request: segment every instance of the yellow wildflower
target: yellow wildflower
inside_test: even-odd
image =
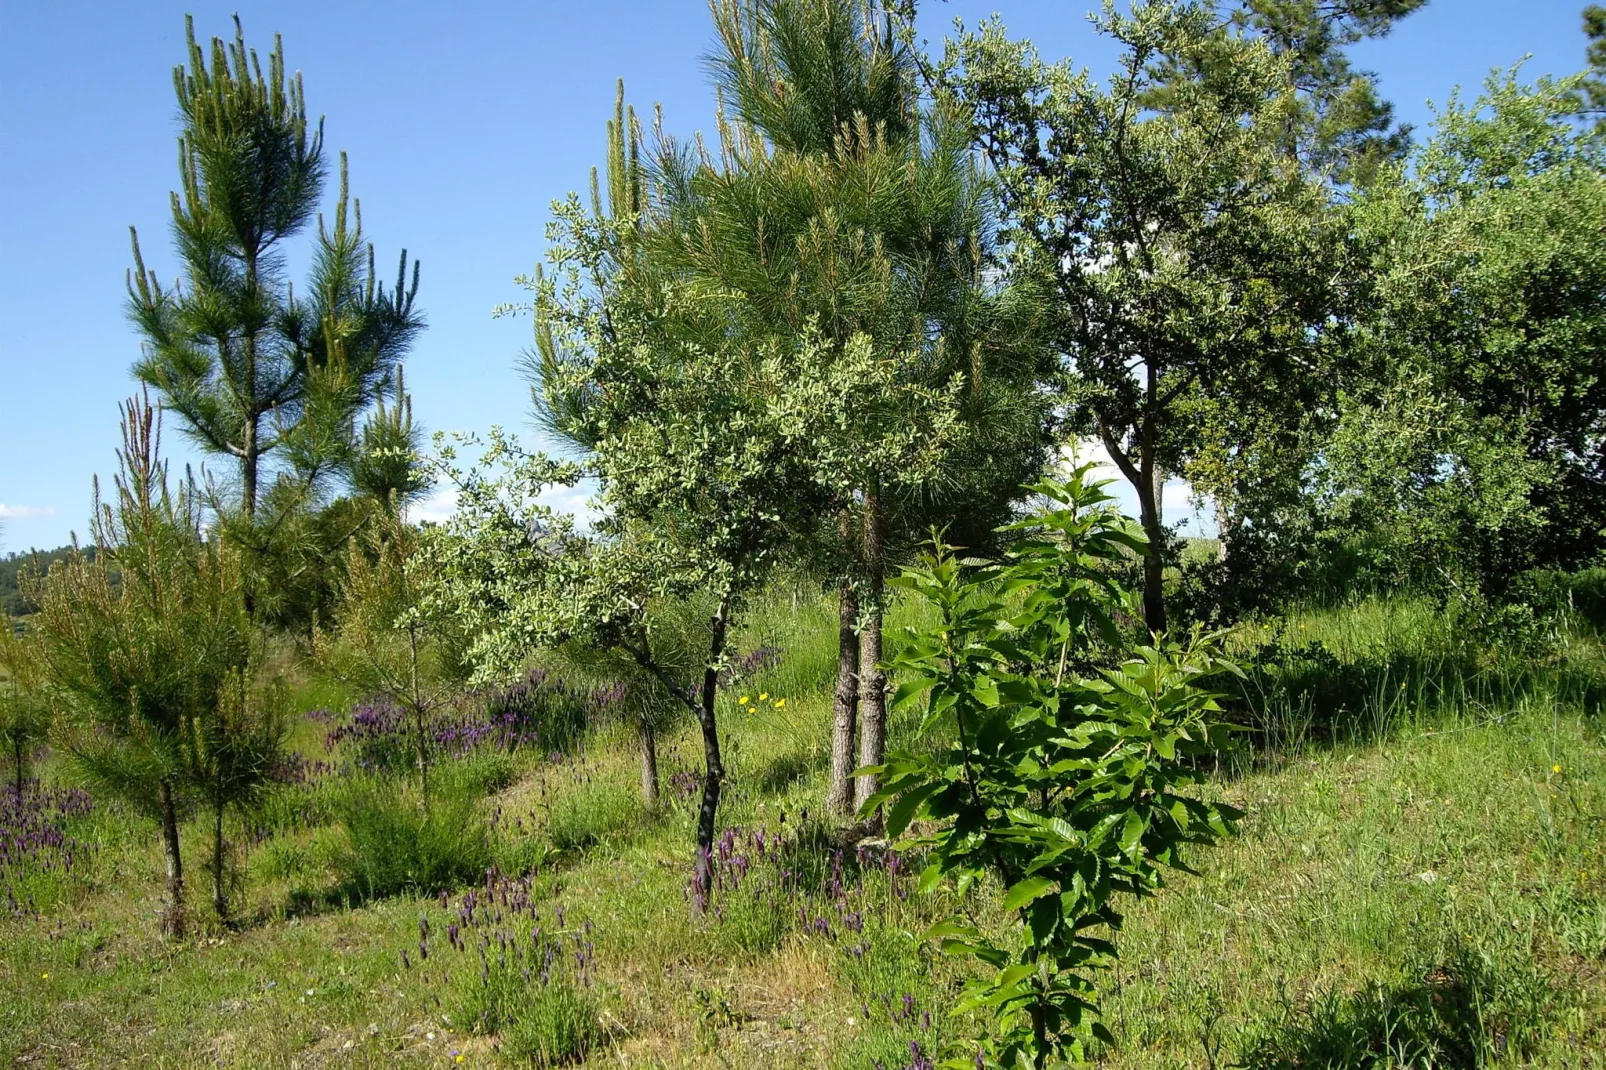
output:
[[[767,693],[761,693],[759,697],[759,701],[767,701],[769,697]]]
[[[785,706],[786,701],[784,698],[776,701],[775,705],[777,709]]]
[[[743,695],[738,699],[739,705],[747,705],[750,701],[750,697],[746,695]]]
[[[1558,764],[1553,765],[1551,770],[1553,774],[1560,774],[1562,771],[1562,766]]]

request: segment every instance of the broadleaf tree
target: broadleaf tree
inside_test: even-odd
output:
[[[1254,426],[1295,423],[1331,402],[1335,365],[1344,355],[1347,266],[1354,258],[1331,182],[1290,149],[1288,134],[1308,117],[1288,60],[1259,33],[1235,32],[1214,7],[1146,0],[1125,15],[1108,6],[1095,25],[1119,47],[1119,66],[1106,87],[1067,62],[1045,63],[1029,43],[1011,40],[995,19],[953,41],[938,76],[969,108],[978,138],[997,171],[1017,273],[1038,277],[1052,295],[1054,341],[1064,360],[1062,399],[1072,433],[1096,438],[1134,489],[1148,545],[1144,558],[1144,616],[1153,631],[1165,631],[1163,485],[1167,473],[1184,472],[1219,447],[1198,433],[1201,409],[1257,413]]]

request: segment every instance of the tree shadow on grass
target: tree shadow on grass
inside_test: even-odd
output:
[[[1331,989],[1298,1006],[1285,997],[1277,1016],[1253,1032],[1238,1064],[1249,1070],[1336,1070],[1340,1068],[1410,1067],[1470,1070],[1509,1058],[1522,1058],[1551,1022],[1558,997],[1549,978],[1527,961],[1500,963],[1483,954],[1462,949],[1412,982],[1390,985],[1373,982],[1356,992]]]
[[[1540,662],[1486,665],[1469,656],[1399,652],[1366,658],[1342,659],[1319,642],[1293,648],[1275,647],[1246,660],[1245,677],[1226,682],[1224,706],[1230,717],[1245,728],[1253,750],[1263,754],[1296,754],[1311,746],[1331,746],[1349,742],[1374,743],[1388,738],[1403,722],[1426,720],[1431,723],[1456,717],[1510,710],[1535,699],[1549,699],[1597,718],[1606,707],[1606,676],[1590,666]]]

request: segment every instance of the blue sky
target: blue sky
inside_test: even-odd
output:
[[[420,301],[431,324],[406,365],[417,416],[432,430],[527,426],[526,393],[514,363],[528,340],[528,320],[491,318],[492,306],[522,297],[512,280],[541,259],[549,202],[587,184],[620,75],[639,111],[661,101],[671,130],[708,128],[713,102],[700,59],[712,42],[704,0],[621,0],[359,4],[348,2],[0,2],[0,370],[0,551],[53,546],[86,529],[92,474],[113,470],[117,403],[131,392],[137,342],[123,314],[129,225],[139,226],[147,260],[165,280],[175,274],[166,238],[168,191],[174,186],[176,128],[170,69],[183,59],[183,16],[192,11],[201,35],[232,34],[230,15],[239,11],[250,43],[265,53],[282,32],[289,65],[304,72],[310,111],[326,115],[327,146],[350,153],[352,183],[383,266],[404,246],[424,263]],[[1387,39],[1357,48],[1359,63],[1376,71],[1402,118],[1424,126],[1455,84],[1474,88],[1490,70],[1533,54],[1528,73],[1569,72],[1582,65],[1581,0],[1434,0]],[[1080,15],[1094,0],[923,0],[924,34],[936,41],[956,16],[971,21],[997,10],[1015,35],[1031,37],[1050,59],[1067,55],[1103,74],[1112,55]],[[194,456],[171,425],[168,450],[180,464]]]

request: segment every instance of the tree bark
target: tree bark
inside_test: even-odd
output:
[[[1137,459],[1136,463],[1107,425],[1101,422],[1099,431],[1106,450],[1122,474],[1132,485],[1138,501],[1140,524],[1149,543],[1148,551],[1143,558],[1143,611],[1146,626],[1151,633],[1164,632],[1167,626],[1163,586],[1164,575],[1163,468],[1159,463],[1154,408],[1157,403],[1158,377],[1151,363],[1147,372],[1147,407],[1137,432]]]
[[[247,419],[244,431],[244,443],[242,449],[241,467],[242,471],[242,508],[248,521],[254,520],[257,494],[259,458],[257,448],[259,433],[256,416]]]
[[[873,483],[865,495],[864,549],[868,610],[860,637],[859,660],[860,695],[860,766],[881,765],[885,759],[886,731],[886,678],[881,666],[885,560],[884,553],[885,519],[877,488]],[[879,788],[879,777],[860,776],[855,784],[855,806],[860,809]]]
[[[833,818],[846,818],[852,815],[854,799],[853,769],[857,730],[860,651],[860,639],[857,633],[858,609],[857,592],[849,582],[839,587],[839,657],[833,709],[833,724],[830,777],[826,801],[826,813]]]
[[[1150,633],[1162,633],[1168,628],[1164,596],[1164,559],[1163,555],[1165,536],[1162,518],[1163,503],[1162,498],[1163,474],[1153,460],[1152,454],[1145,450],[1141,465],[1142,476],[1137,487],[1140,513],[1140,522],[1150,546],[1143,560],[1144,587],[1143,594],[1143,610],[1145,623]]]
[[[163,934],[174,939],[182,939],[186,929],[183,899],[183,872],[176,809],[171,784],[166,780],[159,782],[159,803],[166,872],[166,897],[161,922]]]
[[[718,662],[723,653],[728,625],[729,597],[722,600],[711,622],[710,651],[697,713],[702,733],[705,756],[705,774],[698,820],[696,873],[702,888],[712,888],[713,844],[717,812],[724,774],[715,707],[719,675]]]
[[[641,724],[641,787],[644,809],[651,814],[658,810],[660,797],[657,761],[655,731],[650,718],[644,717]]]
[[[1231,524],[1230,512],[1219,493],[1215,497],[1215,516],[1218,533],[1218,562],[1225,565],[1229,557],[1229,535]]]

